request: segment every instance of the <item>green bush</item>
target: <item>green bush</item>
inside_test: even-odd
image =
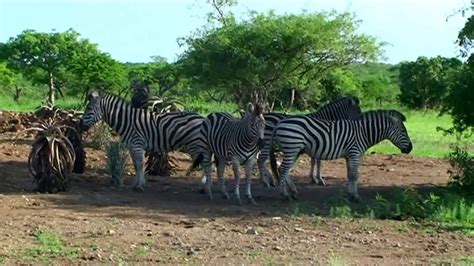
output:
[[[123,186],[123,179],[125,175],[126,169],[126,165],[128,153],[126,145],[120,142],[111,142],[107,147],[106,151],[107,153],[107,164],[106,168],[111,177],[111,181],[113,185],[118,186]]]
[[[452,145],[452,151],[449,155],[448,158],[452,169],[449,171],[451,178],[451,180],[449,184],[454,190],[463,194],[467,194],[474,195],[474,156],[468,152],[466,147],[456,145]]]
[[[113,139],[110,127],[105,123],[101,122],[100,121],[97,125],[90,129],[86,132],[86,138],[87,142],[86,145],[96,150],[104,150],[106,147],[112,140]]]

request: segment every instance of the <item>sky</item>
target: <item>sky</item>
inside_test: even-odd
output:
[[[162,56],[173,62],[184,51],[177,43],[177,38],[187,36],[206,23],[206,14],[210,9],[205,0],[0,0],[0,42],[7,42],[10,37],[16,36],[26,29],[32,29],[43,32],[62,31],[72,28],[91,41],[99,45],[99,49],[110,54],[113,58],[123,62],[150,62],[152,56]],[[413,61],[419,56],[433,57],[439,55],[447,57],[458,56],[458,49],[454,43],[458,34],[466,19],[459,14],[452,17],[446,22],[446,18],[460,8],[469,4],[469,0],[238,0],[238,5],[231,10],[239,17],[243,17],[249,10],[262,11],[274,10],[277,14],[326,11],[352,12],[361,22],[358,32],[374,36],[379,41],[389,43],[384,48],[385,62],[394,64],[404,60]]]

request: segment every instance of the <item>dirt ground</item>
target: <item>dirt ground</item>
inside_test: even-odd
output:
[[[474,256],[474,237],[457,232],[420,228],[415,222],[360,219],[338,219],[327,217],[328,210],[333,202],[344,196],[346,182],[345,163],[341,160],[323,162],[323,170],[328,186],[324,187],[310,184],[307,175],[309,168],[309,157],[302,157],[293,172],[299,193],[299,201],[284,202],[276,189],[263,187],[256,179],[253,183],[253,193],[258,205],[237,206],[234,199],[226,200],[220,197],[218,184],[214,182],[214,201],[209,200],[205,195],[197,193],[201,174],[198,170],[190,177],[182,177],[190,162],[186,155],[175,153],[180,162],[180,166],[172,177],[148,177],[145,191],[141,193],[112,187],[104,169],[105,153],[88,149],[87,172],[82,175],[73,175],[71,191],[57,194],[40,194],[33,192],[35,186],[26,166],[31,139],[20,139],[14,147],[11,133],[0,134],[0,257],[6,263],[22,261],[16,254],[36,243],[32,233],[38,228],[46,228],[60,235],[66,246],[80,248],[82,256],[74,262],[90,263],[105,262],[117,263],[126,262],[180,264],[319,264],[323,263],[336,264],[342,262],[353,264],[422,264],[459,261],[462,257]],[[395,187],[413,187],[427,190],[434,185],[446,183],[448,178],[446,161],[413,157],[409,155],[366,155],[361,169],[360,192],[363,201],[374,198],[377,193],[388,195]],[[68,263],[68,258],[54,258],[51,263]],[[320,215],[310,215],[303,212],[309,209]],[[229,177],[228,190],[233,188]],[[125,183],[132,182],[129,176]],[[231,176],[229,168],[226,176]]]

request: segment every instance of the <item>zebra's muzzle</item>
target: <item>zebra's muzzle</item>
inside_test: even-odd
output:
[[[261,138],[260,137],[257,141],[257,147],[258,149],[262,149],[265,145],[265,140]]]
[[[86,130],[90,129],[90,126],[84,124],[84,120],[82,118],[80,121],[80,130],[83,132],[88,131]]]
[[[405,154],[409,154],[412,150],[413,147],[411,143],[410,142],[409,146],[403,149],[401,149],[401,152]]]

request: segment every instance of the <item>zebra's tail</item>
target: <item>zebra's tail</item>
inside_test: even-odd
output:
[[[274,138],[275,132],[273,132],[271,141],[270,142],[270,149],[269,153],[270,157],[270,164],[272,172],[276,179],[279,184],[281,182],[280,177],[278,172],[278,168],[275,154],[274,143]]]

